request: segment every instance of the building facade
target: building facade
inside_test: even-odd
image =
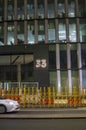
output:
[[[58,91],[61,92],[63,86],[67,86],[69,92],[73,92],[72,91],[73,86],[80,86],[81,91],[84,86],[86,89],[86,0],[0,0],[0,82],[38,82],[39,86],[53,86],[57,87]]]

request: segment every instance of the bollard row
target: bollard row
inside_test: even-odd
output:
[[[79,107],[86,106],[86,95],[84,91],[84,90],[83,88],[81,95],[79,91],[77,91],[76,87],[73,88],[73,92],[74,93],[70,94],[66,91],[60,93],[58,92],[57,91],[55,87],[42,87],[44,88],[40,87],[41,88],[35,87],[30,87],[32,88],[28,87],[29,88],[23,87],[10,88],[6,89],[7,88],[2,89],[0,86],[0,96],[3,96],[4,98],[11,99],[18,101],[21,107],[25,108],[28,107],[26,108],[33,107]]]

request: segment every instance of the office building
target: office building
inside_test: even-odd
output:
[[[67,86],[69,92],[71,93],[73,86],[80,87],[81,91],[84,86],[86,89],[86,0],[0,0],[0,82],[37,82],[40,87],[46,86],[53,86],[57,87],[58,91],[61,92],[63,86]]]

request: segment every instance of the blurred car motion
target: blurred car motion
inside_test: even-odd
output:
[[[0,114],[6,113],[9,112],[18,112],[20,109],[19,103],[17,101],[9,99],[6,99],[2,97],[0,97]]]

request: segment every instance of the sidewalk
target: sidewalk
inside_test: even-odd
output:
[[[69,119],[73,118],[71,119],[82,118],[86,118],[86,108],[25,108],[25,109],[23,108],[19,111],[21,112],[15,113],[10,113],[4,114],[0,114],[0,119]]]

